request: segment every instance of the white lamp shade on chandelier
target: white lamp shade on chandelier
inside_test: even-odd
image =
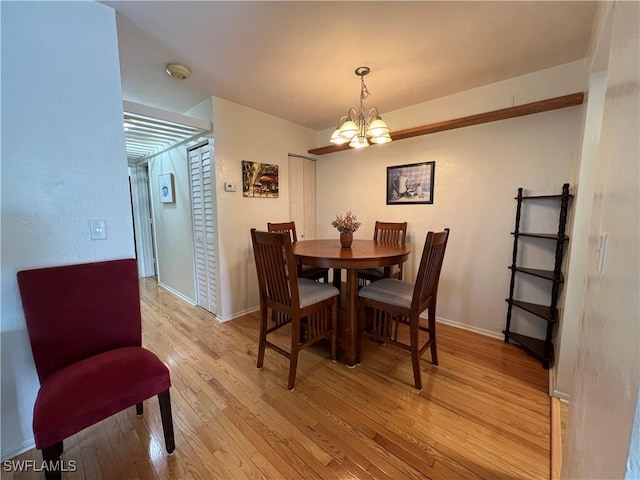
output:
[[[336,129],[331,135],[330,142],[339,145],[349,142],[349,146],[353,148],[363,148],[369,146],[370,143],[379,144],[391,142],[390,130],[379,114],[378,109],[374,107],[370,109],[366,118],[363,102],[370,94],[364,82],[364,76],[370,72],[369,67],[363,66],[355,69],[355,74],[361,77],[360,107],[358,111],[351,107],[346,115],[341,118]]]

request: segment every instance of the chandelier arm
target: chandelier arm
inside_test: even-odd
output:
[[[374,107],[371,108],[368,113],[368,116],[370,120],[374,118],[376,118],[380,116],[378,108],[374,106]],[[375,116],[371,113],[375,111]]]
[[[339,120],[336,128],[339,129],[346,120],[347,118],[347,116],[341,116]]]

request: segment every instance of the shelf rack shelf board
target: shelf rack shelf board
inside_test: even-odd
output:
[[[548,345],[545,340],[510,332],[502,331],[505,336],[505,341],[511,341],[538,359],[544,364],[553,364],[554,358],[554,349],[552,348],[548,349]]]
[[[534,268],[517,267],[509,266],[508,269],[514,269],[519,272],[527,274],[533,276],[560,283],[564,282],[564,277],[561,271],[559,277],[556,277],[556,272],[552,270],[532,269]]]

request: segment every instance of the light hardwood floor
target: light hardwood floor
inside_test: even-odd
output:
[[[133,407],[66,440],[63,460],[77,462],[78,472],[65,474],[62,478],[111,479],[257,479],[261,478],[420,479],[549,479],[550,403],[547,393],[547,373],[540,364],[510,344],[445,325],[438,325],[440,367],[432,367],[425,353],[422,392],[414,389],[409,352],[364,340],[362,365],[352,369],[328,359],[328,344],[301,352],[295,391],[286,390],[288,360],[267,349],[264,370],[256,370],[258,314],[250,314],[223,324],[217,322],[204,310],[190,306],[157,286],[152,279],[141,279],[144,345],[159,355],[170,367],[173,385],[171,390],[177,452],[169,458],[165,454],[157,399],[146,400],[144,416],[137,418]],[[42,473],[2,471],[2,479],[42,478]],[[40,452],[31,450],[13,460],[41,460]]]

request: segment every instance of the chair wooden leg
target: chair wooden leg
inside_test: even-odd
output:
[[[366,322],[365,321],[365,306],[361,303],[358,309],[357,314],[357,319],[356,323],[357,331],[356,354],[356,364],[361,363],[362,343],[362,339]]]
[[[171,455],[175,449],[175,443],[173,425],[170,396],[169,389],[166,390],[158,395],[160,410],[166,449],[168,454]]]
[[[331,326],[332,330],[331,341],[331,356],[332,360],[337,360],[337,345],[338,323],[338,300],[336,299],[332,306],[331,311]]]
[[[410,340],[411,354],[413,369],[415,389],[421,390],[422,388],[421,374],[420,357],[419,332],[418,325],[418,319],[415,321],[412,320],[410,328]]]
[[[142,416],[144,411],[143,407],[143,403],[141,402],[136,404],[136,412],[137,416]]]
[[[299,320],[295,319],[292,322],[291,344],[290,357],[290,364],[287,389],[293,390],[295,386],[295,382],[297,367],[299,348],[299,340],[300,324]]]
[[[257,363],[257,368],[261,369],[263,366],[265,351],[266,339],[267,321],[267,317],[268,313],[266,308],[261,309],[260,318],[260,322],[259,345]]]
[[[42,456],[45,463],[45,480],[61,480],[61,465],[60,456],[63,450],[63,442],[61,441],[57,443],[42,449]]]
[[[428,307],[428,316],[429,334],[429,338],[431,342],[431,347],[430,345],[432,360],[432,364],[436,366],[438,365],[437,345],[436,338],[436,310],[435,305]]]

